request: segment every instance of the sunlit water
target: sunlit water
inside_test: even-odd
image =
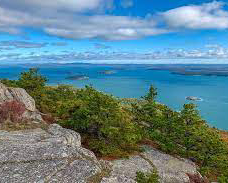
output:
[[[105,65],[83,64],[54,64],[50,65],[45,65],[39,66],[41,73],[49,78],[49,85],[64,84],[72,84],[78,87],[82,87],[91,83],[96,88],[100,90],[114,95],[118,97],[124,97],[139,98],[144,95],[145,95],[150,85],[152,84],[158,88],[159,92],[158,100],[163,103],[177,110],[180,110],[184,103],[188,103],[185,98],[187,96],[196,96],[202,98],[203,101],[194,102],[197,104],[201,114],[208,122],[210,125],[221,129],[228,130],[228,77],[204,76],[192,76],[174,75],[167,71],[162,71],[148,70],[149,65]],[[0,78],[17,79],[21,71],[27,70],[30,66],[0,66]],[[65,78],[75,75],[85,75],[89,77],[89,80],[68,80]],[[99,73],[99,72],[105,70],[112,70],[116,72],[113,74],[107,75]]]

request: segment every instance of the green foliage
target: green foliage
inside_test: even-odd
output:
[[[43,76],[39,73],[39,69],[35,68],[32,68],[28,70],[30,71],[22,72],[20,75],[19,79],[17,80],[11,80],[5,79],[1,80],[2,83],[8,86],[13,87],[18,87],[23,88],[36,100],[36,104],[38,105],[39,108],[42,95],[44,92],[44,88],[47,81],[47,78]]]
[[[24,72],[22,72],[18,81],[18,85],[23,88],[26,89],[27,92],[32,93],[36,91],[36,90],[40,90],[43,89],[47,81],[47,78],[43,76],[39,73],[39,69],[36,68],[32,68],[28,70],[30,71]]]
[[[17,80],[1,79],[1,83],[2,83],[9,87],[19,87],[18,82]]]
[[[194,104],[185,104],[180,112],[176,112],[168,108],[167,106],[156,103],[152,100],[148,100],[148,102],[144,104],[140,105],[133,105],[133,109],[135,117],[135,121],[139,124],[148,124],[143,127],[146,132],[147,137],[156,143],[160,148],[162,150],[168,153],[180,155],[180,156],[189,158],[197,162],[201,167],[201,172],[203,175],[212,176],[210,175],[218,176],[223,174],[226,177],[228,177],[228,149],[226,144],[222,141],[218,131],[209,127],[206,123],[200,116]]]
[[[148,173],[138,172],[137,173],[136,179],[137,183],[159,183],[159,178],[158,174],[156,170],[152,170],[154,171],[152,173]]]
[[[45,87],[45,89],[39,102],[40,104],[40,110],[44,113],[51,113],[53,116],[64,117],[63,111],[62,109],[66,104],[66,111],[68,106],[68,105],[72,105],[76,99],[76,89],[71,86],[67,85],[59,85],[55,87],[53,87],[49,86]],[[67,116],[68,114],[64,115]]]
[[[219,183],[228,183],[228,177],[223,175],[219,177],[218,180]]]
[[[43,93],[44,93],[44,88],[47,81],[47,78],[43,76],[40,74],[38,69],[36,68],[32,68],[27,72],[22,72],[18,81],[18,86],[25,89],[37,102],[37,105],[40,105],[40,101]]]
[[[150,101],[155,101],[156,98],[158,94],[157,92],[157,88],[155,88],[152,84],[149,89],[149,91],[147,95],[143,97],[145,100]]]
[[[61,118],[67,118],[64,120],[62,120],[60,124],[64,126],[75,130],[83,134],[87,134],[91,137],[88,144],[94,151],[100,154],[105,155],[118,155],[122,153],[120,152],[131,150],[141,138],[139,131],[135,124],[131,121],[130,114],[125,110],[121,107],[120,103],[117,99],[112,96],[100,92],[89,86],[86,86],[85,89],[81,89],[77,90],[76,95],[76,100],[72,100],[62,104],[59,109],[58,113]]]

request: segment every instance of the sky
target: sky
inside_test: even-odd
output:
[[[82,0],[47,0],[43,1],[39,0],[0,0],[0,63],[7,63],[11,64],[20,63],[51,63],[55,62],[62,63],[74,62],[109,63],[177,63],[228,63],[228,1],[194,0]]]

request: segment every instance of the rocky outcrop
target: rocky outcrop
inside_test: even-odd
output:
[[[147,147],[145,147],[145,151],[146,152],[142,153],[142,157],[146,159],[152,163],[157,170],[162,183],[186,183],[190,182],[189,178],[187,174],[187,173],[193,175],[199,174],[197,171],[197,166],[191,161],[186,159],[180,158],[176,158],[167,154],[165,154],[153,148]]]
[[[33,130],[12,132],[0,131],[0,183],[47,183],[45,182],[54,183],[61,182],[68,183],[79,182],[81,183],[86,182],[95,175],[101,173],[101,166],[94,154],[90,151],[81,147],[81,139],[79,134],[70,130],[64,129],[58,125],[55,124],[50,126],[47,130],[37,129]]]
[[[109,162],[97,159],[93,152],[86,149],[81,146],[81,137],[77,132],[67,129],[65,129],[56,124],[52,124],[46,129],[35,129],[31,130],[10,132],[4,131],[0,131],[0,183],[58,183],[62,182],[67,183],[123,183],[135,183],[136,172],[140,171],[145,173],[149,173],[156,169],[160,178],[160,183],[189,183],[190,181],[186,173],[193,174],[197,174],[197,166],[192,162],[185,159],[179,159],[161,152],[153,148],[145,146],[145,151],[137,155],[129,157],[128,159],[122,159]]]
[[[144,146],[145,151],[139,155],[130,157],[129,159],[116,160],[112,162],[113,166],[112,167],[111,175],[102,179],[102,183],[120,183],[124,182],[129,183],[136,183],[135,179],[137,172],[150,173],[155,169],[158,173],[161,183],[189,183],[190,181],[188,174],[195,175],[199,174],[200,175],[197,171],[197,166],[192,162],[188,160],[184,159],[179,159],[169,155],[161,152],[153,148]]]
[[[11,101],[15,100],[20,102],[24,104],[26,109],[25,113],[22,116],[33,121],[40,122],[38,121],[42,121],[42,118],[38,111],[37,111],[34,99],[23,89],[21,88],[16,88],[6,87],[4,84],[0,83],[0,104],[1,104],[7,101]]]

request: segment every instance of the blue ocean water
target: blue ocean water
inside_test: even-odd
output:
[[[141,96],[145,95],[148,90],[150,85],[152,84],[158,88],[159,94],[158,101],[167,105],[174,109],[179,110],[181,109],[184,103],[190,103],[184,98],[187,96],[196,96],[202,98],[204,101],[195,102],[197,105],[203,118],[207,120],[210,125],[224,130],[228,130],[228,120],[227,116],[228,110],[228,77],[206,76],[192,76],[176,75],[172,74],[168,71],[162,70],[149,70],[150,65],[107,65],[85,64],[44,64],[39,66],[41,73],[49,78],[49,85],[64,84],[72,84],[78,87],[83,87],[86,85],[92,84],[97,89],[114,95],[120,97],[140,98]],[[30,65],[19,65],[15,66],[0,66],[0,78],[17,79],[21,71],[27,70],[34,66]],[[90,78],[87,80],[68,80],[67,77],[76,75],[84,75]],[[115,72],[111,74],[99,73],[105,70],[111,70]]]

